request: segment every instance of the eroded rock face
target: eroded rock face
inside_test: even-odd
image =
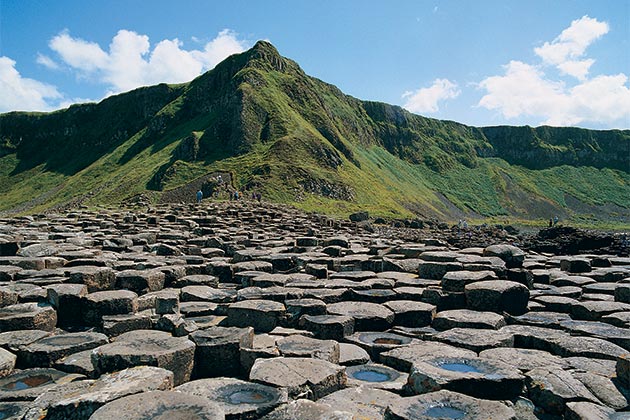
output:
[[[193,207],[186,204],[144,208],[140,211],[85,211],[0,220],[0,415],[30,419],[49,418],[145,418],[159,412],[169,417],[298,419],[347,419],[357,415],[373,418],[513,418],[517,417],[612,418],[628,407],[630,327],[630,259],[610,254],[551,255],[533,253],[515,246],[515,232],[471,227],[472,236],[431,223],[398,223],[399,227],[339,221],[278,206],[241,201],[226,203],[207,202]]]

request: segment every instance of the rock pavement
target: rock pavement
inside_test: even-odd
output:
[[[557,256],[550,251],[575,249],[570,246],[522,246],[521,238],[502,230],[446,228],[438,223],[396,224],[400,227],[371,224],[366,218],[344,221],[280,206],[242,201],[163,205],[141,209],[87,210],[0,219],[0,419],[109,419],[113,418],[260,419],[487,419],[622,419],[630,416],[630,258],[609,251]]]

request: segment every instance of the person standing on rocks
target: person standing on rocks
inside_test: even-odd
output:
[[[200,190],[198,190],[196,194],[196,199],[197,203],[201,203],[203,196],[203,192]]]

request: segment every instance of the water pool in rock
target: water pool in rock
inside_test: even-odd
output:
[[[390,375],[385,373],[374,370],[363,370],[352,373],[352,377],[359,380],[367,382],[385,382],[391,379]]]
[[[45,375],[36,375],[38,376],[27,377],[23,379],[12,382],[5,385],[2,388],[9,391],[19,391],[40,386],[47,383],[52,382],[52,380],[49,376]]]
[[[242,390],[233,393],[229,395],[228,399],[231,404],[262,404],[267,403],[273,400],[273,396],[267,393],[263,392],[259,390]]]
[[[432,407],[425,411],[424,415],[428,417],[436,418],[441,419],[452,419],[456,420],[465,418],[466,412],[459,409],[453,407],[443,406],[436,406]]]
[[[465,363],[444,363],[439,365],[439,367],[446,370],[451,371],[466,373],[483,373],[479,369],[475,367]]]

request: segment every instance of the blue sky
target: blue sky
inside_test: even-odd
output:
[[[397,104],[422,115],[474,125],[572,125],[593,128],[630,128],[630,0],[571,1],[567,0],[397,1],[346,0],[290,1],[148,1],[0,0],[0,112],[15,110],[54,110],[75,102],[98,101],[109,95],[144,85],[187,81],[210,69],[228,55],[251,47],[259,38],[271,41],[283,55],[297,61],[307,73],[338,86],[342,91],[359,98]]]

